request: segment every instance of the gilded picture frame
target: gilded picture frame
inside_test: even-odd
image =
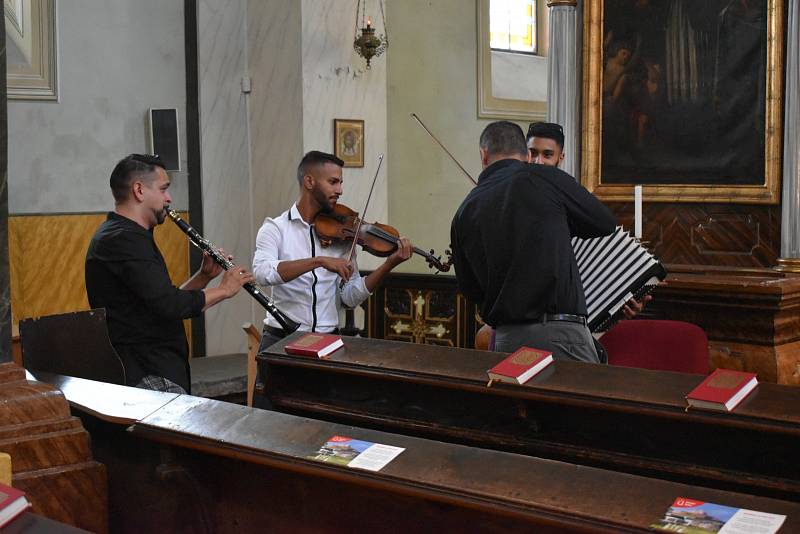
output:
[[[364,147],[365,143],[364,132],[364,121],[353,119],[334,119],[334,154],[344,161],[344,167],[364,167]]]
[[[756,45],[765,48],[765,56],[756,54],[740,55],[724,63],[727,49],[720,44],[724,30],[733,33],[736,24],[720,29],[726,18],[731,20],[743,4],[718,0],[674,0],[660,3],[613,0],[597,0],[584,3],[582,183],[601,199],[608,201],[633,201],[633,185],[642,184],[645,201],[668,202],[708,202],[762,204],[778,204],[780,195],[783,123],[783,111],[784,0],[751,0],[748,5],[760,12],[762,33],[754,36]],[[642,100],[659,93],[660,86],[672,92],[676,76],[669,65],[645,58],[643,41],[650,37],[654,42],[669,43],[670,35],[652,37],[645,21],[656,20],[633,12],[638,7],[669,10],[666,32],[672,19],[675,26],[680,25],[680,17],[709,26],[702,42],[707,44],[707,80],[693,81],[688,86],[701,93],[693,105],[676,106],[677,96],[662,96],[660,101],[671,107],[657,108],[650,102],[628,99],[638,104],[625,109],[615,100],[619,95],[640,94]],[[759,98],[729,110],[719,125],[701,119],[738,97],[741,101],[741,82],[734,78],[744,72],[759,72],[753,92]],[[707,136],[707,143],[684,143],[697,154],[695,158],[681,158],[679,150],[658,144],[654,131],[668,139],[699,137],[698,129]],[[620,69],[614,69],[627,59],[638,58],[641,75],[632,79],[641,82],[641,89],[627,90]],[[756,145],[751,173],[736,167],[736,150],[746,138],[750,134],[750,150]],[[755,109],[756,128],[750,128],[739,115],[750,108]],[[763,58],[749,71],[742,69],[742,57]],[[740,137],[726,146],[721,140],[728,131],[740,131]],[[667,117],[658,129],[647,130],[648,120]],[[720,10],[718,15],[700,17],[691,10]],[[644,150],[637,154],[632,147],[647,146],[649,138],[655,157]],[[686,28],[696,31],[688,22],[676,35],[675,39],[686,39]],[[703,75],[702,59],[697,59],[696,64],[689,63]],[[620,124],[632,131],[627,137],[620,135]],[[667,44],[661,44],[667,54],[676,54]],[[627,122],[613,120],[616,112]],[[725,68],[734,73],[725,79]],[[702,161],[704,150],[712,154]],[[624,15],[623,7],[632,13]]]

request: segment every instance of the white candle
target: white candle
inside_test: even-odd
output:
[[[641,239],[642,235],[642,186],[637,184],[634,188],[634,204],[635,212],[634,216],[635,220],[635,228],[634,233],[635,237]]]

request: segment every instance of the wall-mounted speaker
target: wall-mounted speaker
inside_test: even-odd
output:
[[[166,108],[158,109],[150,108],[148,114],[148,120],[150,148],[152,154],[159,155],[162,160],[165,164],[168,171],[180,171],[180,156],[179,135],[178,114],[176,108]]]

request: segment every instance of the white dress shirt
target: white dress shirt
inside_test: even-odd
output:
[[[339,326],[339,309],[342,305],[353,308],[371,295],[355,264],[354,273],[340,291],[339,287],[340,279],[337,274],[320,267],[303,274],[288,282],[284,282],[277,271],[280,262],[320,256],[346,258],[350,249],[350,243],[335,243],[327,247],[322,247],[313,226],[304,222],[295,203],[291,208],[275,218],[266,218],[257,235],[253,266],[253,273],[258,284],[273,287],[273,301],[281,311],[300,324],[299,331],[330,332]],[[267,313],[264,323],[280,329],[279,323]]]

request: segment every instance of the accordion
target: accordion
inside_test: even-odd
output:
[[[640,242],[621,227],[617,227],[616,232],[603,237],[588,239],[572,238],[572,244],[580,275],[588,312],[587,325],[592,332],[607,330],[618,319],[626,302],[632,298],[639,299],[651,292],[667,275],[666,269]]]

